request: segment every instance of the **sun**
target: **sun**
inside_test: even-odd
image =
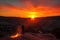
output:
[[[32,20],[35,20],[36,18],[36,16],[35,15],[31,15],[28,17]]]
[[[28,17],[32,19],[35,19],[37,16],[37,12],[27,12],[29,13]]]
[[[31,19],[35,19],[35,16],[31,16]]]

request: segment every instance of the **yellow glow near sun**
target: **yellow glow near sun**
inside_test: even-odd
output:
[[[32,16],[32,20],[33,19],[36,17]]]
[[[29,12],[29,13],[28,17],[32,19],[36,18],[37,16],[37,12]]]
[[[35,19],[37,17],[34,15],[29,16],[32,18],[30,19]]]

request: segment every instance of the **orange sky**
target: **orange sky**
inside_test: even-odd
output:
[[[31,5],[29,5],[25,8],[21,8],[15,7],[17,8],[12,7],[2,6],[0,6],[0,16],[4,16],[13,17],[17,17],[28,18],[33,16],[37,17],[41,17],[54,16],[60,16],[60,9],[59,8],[55,8],[46,6],[42,6],[34,7]]]
[[[34,17],[32,16],[37,17],[41,17],[54,16],[60,16],[60,8],[59,4],[60,2],[59,1],[55,1],[45,0],[44,1],[40,0],[37,1],[37,0],[33,2],[32,0],[30,1],[26,1],[20,2],[16,0],[16,1],[11,2],[13,1],[10,2],[9,0],[6,4],[6,1],[0,1],[0,16],[4,16],[13,17],[20,17],[25,18]],[[1,2],[2,2],[2,3],[1,4]],[[44,2],[45,2],[45,3],[44,4]],[[11,5],[11,3],[12,3],[12,4]],[[40,3],[40,4],[39,5],[39,3]],[[57,5],[56,6],[56,4],[57,4]],[[34,7],[34,5],[35,5],[35,6]]]

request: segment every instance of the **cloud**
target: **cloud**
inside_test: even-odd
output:
[[[43,16],[46,15],[46,16],[54,16],[54,15],[60,15],[60,0],[28,0],[28,1],[27,0],[0,0],[0,17],[2,15],[3,16],[5,15],[5,16],[19,16],[19,17],[25,17],[28,16],[29,13],[24,13],[25,11],[27,12],[27,11],[29,11],[29,10],[37,10],[40,11],[40,13],[37,13],[38,16],[41,16],[41,15]],[[26,8],[21,12],[21,10],[19,10],[19,8]],[[33,7],[30,6],[29,5],[28,3],[31,3],[33,5]],[[28,2],[27,4],[28,4],[28,8],[26,9],[27,5],[26,5],[26,2]],[[36,8],[35,9],[33,7],[37,7],[37,6],[40,6],[37,9]],[[16,8],[18,8],[17,10]],[[44,14],[44,15],[41,14]],[[28,10],[26,11],[26,10]],[[25,9],[26,9],[26,10]]]
[[[35,5],[40,5],[45,6],[56,7],[60,7],[60,0],[32,0],[31,2]]]
[[[35,6],[42,5],[43,6],[47,6],[56,7],[60,7],[60,0],[5,0],[0,0],[0,4],[4,4],[7,3],[17,7],[21,7],[19,6],[24,7],[25,5],[24,1],[25,3],[26,1],[29,2],[30,1],[30,3],[31,3]],[[9,6],[9,5],[8,4],[8,6]]]

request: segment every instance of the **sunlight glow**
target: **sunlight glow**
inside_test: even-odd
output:
[[[37,12],[29,12],[29,13],[28,17],[32,19],[35,19],[37,16]]]
[[[9,37],[12,38],[16,38],[22,35],[18,33]]]
[[[22,28],[19,26],[18,25],[17,32],[15,35],[11,35],[10,38],[17,38],[23,35],[20,33],[22,32]]]
[[[33,19],[36,17],[32,16],[32,20]]]
[[[25,7],[22,7],[18,6],[20,7],[10,6],[1,5],[0,8],[0,16],[15,17],[28,18],[32,18],[30,17],[34,18],[36,17],[35,16],[40,17],[44,17],[53,16],[60,16],[60,8],[59,7],[57,8],[48,6],[38,5],[34,6],[29,0],[28,2],[26,1],[24,2],[25,4],[24,3]],[[35,15],[34,17],[30,16],[32,15]]]

